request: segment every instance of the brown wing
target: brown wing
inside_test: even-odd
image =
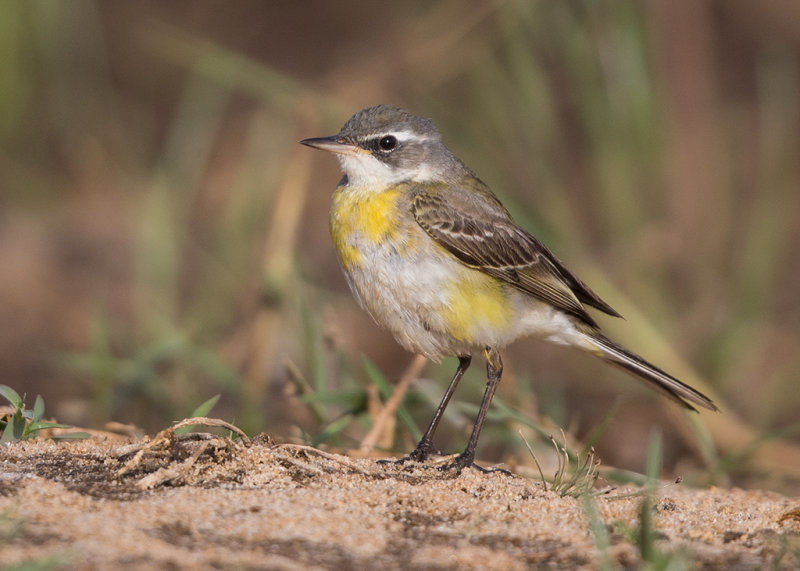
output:
[[[483,184],[476,180],[480,188],[468,190],[449,188],[446,197],[439,193],[417,192],[412,198],[412,211],[417,222],[431,237],[465,264],[502,280],[537,298],[549,303],[595,327],[596,323],[587,313],[581,302],[614,316],[621,316],[571,272],[536,238],[515,224],[508,213]]]

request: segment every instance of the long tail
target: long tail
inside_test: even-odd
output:
[[[708,397],[653,365],[649,363],[639,356],[633,353],[597,332],[587,333],[588,340],[600,350],[600,357],[610,363],[623,369],[661,393],[689,409],[698,412],[691,403],[713,411],[718,411],[717,407]]]

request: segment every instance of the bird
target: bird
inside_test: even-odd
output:
[[[587,307],[614,317],[622,316],[561,262],[544,244],[516,222],[491,189],[448,148],[432,119],[416,116],[397,106],[381,104],[358,111],[332,136],[302,139],[303,145],[335,154],[344,175],[334,191],[329,214],[330,231],[346,280],[359,305],[405,349],[439,362],[443,357],[456,357],[459,364],[424,434],[414,450],[396,462],[423,462],[438,453],[432,439],[448,404],[474,355],[482,353],[486,361],[486,388],[466,448],[441,469],[460,471],[474,466],[479,436],[504,369],[500,350],[521,337],[537,337],[556,344],[578,348],[622,369],[692,412],[697,406],[714,411],[719,410],[710,398],[605,336]]]

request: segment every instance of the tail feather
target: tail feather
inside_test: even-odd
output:
[[[608,362],[623,369],[661,393],[689,409],[698,412],[692,404],[714,411],[719,409],[708,397],[646,361],[641,357],[633,353],[602,335],[594,332],[589,335],[589,339],[601,352],[601,357]]]

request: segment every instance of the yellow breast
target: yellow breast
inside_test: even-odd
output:
[[[399,208],[399,202],[403,195],[401,187],[393,187],[380,192],[365,192],[346,187],[338,187],[334,195],[330,215],[330,224],[331,234],[345,270],[361,262],[361,248],[373,246],[398,238],[398,232],[402,223]]]

